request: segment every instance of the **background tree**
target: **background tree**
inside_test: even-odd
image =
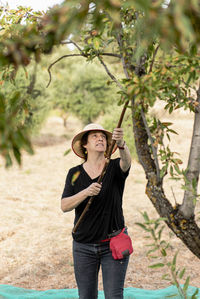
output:
[[[118,87],[121,97],[119,104],[129,101],[132,114],[132,119],[135,142],[139,160],[144,169],[147,180],[146,193],[160,216],[166,218],[166,222],[170,228],[186,245],[200,259],[200,230],[195,220],[195,213],[199,172],[200,141],[199,128],[200,115],[199,111],[200,93],[198,86],[199,74],[199,49],[200,37],[199,26],[200,20],[198,0],[188,1],[178,0],[170,1],[168,7],[164,1],[143,1],[103,0],[101,1],[64,1],[62,5],[54,8],[38,22],[33,21],[26,26],[17,24],[11,32],[4,28],[0,43],[0,55],[1,67],[12,65],[17,72],[19,65],[28,65],[32,53],[38,62],[41,53],[50,53],[54,45],[61,44],[71,33],[74,40],[67,40],[74,45],[79,52],[76,56],[81,56],[89,60],[98,59],[113,83],[114,81]],[[181,170],[179,166],[181,162],[164,142],[165,134],[170,140],[172,131],[169,123],[162,123],[158,118],[150,119],[149,110],[158,100],[166,102],[165,109],[171,113],[176,109],[183,107],[194,112],[194,130],[187,169]],[[173,178],[183,177],[185,192],[182,204],[173,207],[170,200],[166,198],[163,188],[163,180],[168,171]],[[117,76],[110,71],[104,57],[114,57],[119,58],[124,74],[123,78]],[[0,111],[5,117],[5,100],[2,96],[2,101]],[[5,127],[1,126],[1,131],[4,135],[5,145],[8,140],[5,134]],[[73,56],[68,54],[63,58]],[[20,109],[26,109],[20,104]],[[21,144],[17,144],[20,151]],[[21,99],[17,98],[18,105]]]
[[[54,108],[59,109],[65,113],[69,113],[73,114],[81,120],[85,124],[95,121],[97,117],[104,114],[108,106],[116,100],[119,99],[119,95],[116,94],[117,90],[116,86],[109,84],[107,76],[98,61],[93,63],[85,61],[82,57],[71,58],[71,59],[58,62],[53,69],[52,84],[50,84],[47,90],[51,87],[50,99]],[[65,49],[61,49],[52,56],[51,57],[52,63],[56,59],[55,56],[70,55],[71,52],[65,46]],[[46,63],[46,69],[48,66]]]

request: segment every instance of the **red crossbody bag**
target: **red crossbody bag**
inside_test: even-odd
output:
[[[128,256],[133,253],[133,250],[131,238],[126,234],[124,233],[125,229],[125,227],[119,234],[111,238],[110,239],[110,249],[112,253],[113,258],[116,259],[122,259],[127,256]]]

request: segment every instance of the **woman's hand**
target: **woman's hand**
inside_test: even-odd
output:
[[[115,128],[113,132],[112,139],[115,140],[116,140],[117,147],[118,146],[122,146],[124,145],[124,141],[123,137],[124,133],[123,135],[123,129],[121,128]]]
[[[101,184],[94,182],[96,183],[92,183],[90,186],[86,188],[86,192],[87,196],[95,196],[99,194],[101,190],[102,186]]]

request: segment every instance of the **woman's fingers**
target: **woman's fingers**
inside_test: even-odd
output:
[[[124,140],[123,142],[123,134],[124,136],[123,131],[123,129],[121,128],[115,128],[113,132],[112,139],[116,140],[117,144],[119,145],[123,144]]]
[[[97,183],[93,183],[87,188],[88,192],[88,196],[91,196],[98,195],[100,191],[102,186],[100,185],[102,184]]]

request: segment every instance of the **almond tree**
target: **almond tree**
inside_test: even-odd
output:
[[[49,66],[50,84],[53,73],[53,66],[62,59],[72,57],[80,56],[87,60],[98,59],[111,81],[116,84],[121,95],[120,104],[128,105],[132,112],[133,129],[138,158],[145,172],[147,181],[146,188],[146,193],[160,216],[166,218],[166,222],[169,227],[186,245],[200,259],[200,231],[195,218],[195,209],[198,198],[197,190],[200,165],[200,135],[199,131],[200,113],[199,63],[200,25],[199,4],[197,0],[174,0],[167,4],[163,1],[136,1],[113,0],[91,1],[64,1],[62,5],[52,9],[45,15],[29,15],[27,25],[21,22],[21,19],[3,29],[0,39],[0,54],[1,68],[12,70],[10,76],[14,76],[20,66],[25,66],[29,63],[31,58],[38,62],[42,54],[49,54],[55,45],[70,43],[74,45],[75,49],[73,53],[64,55]],[[150,119],[149,110],[158,101],[164,101],[166,110],[170,113],[181,108],[188,109],[194,113],[194,125],[189,156],[188,165],[185,170],[180,169],[181,161],[164,142],[164,136],[170,139],[175,132],[170,128],[170,123],[163,122],[156,118]],[[20,154],[23,144],[27,140],[27,136],[23,134],[23,142],[16,142],[12,132],[13,126],[12,120],[19,109],[25,109],[25,99],[17,98],[14,102],[14,109],[11,114],[7,114],[3,92],[0,98],[0,113],[2,117],[2,123],[0,127],[3,143],[1,151],[2,155],[11,159],[11,152],[17,149]],[[167,172],[175,179],[181,178],[184,183],[185,193],[182,203],[174,207],[166,196],[163,187],[163,182]],[[110,57],[117,58],[117,62],[123,73],[119,80],[116,74],[110,71],[107,62]],[[19,134],[25,127],[15,128]],[[20,13],[24,19],[24,11],[22,7]],[[8,119],[8,126],[4,125]]]

